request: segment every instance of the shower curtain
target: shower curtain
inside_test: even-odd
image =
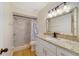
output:
[[[31,22],[32,26],[32,32],[31,30],[32,34],[32,39],[30,40],[35,41],[36,39],[36,35],[38,34],[37,25],[37,20],[32,20],[32,24]]]

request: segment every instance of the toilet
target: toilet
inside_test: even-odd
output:
[[[30,42],[31,50],[31,51],[35,51],[35,48],[36,44],[35,46],[36,41],[32,41]]]

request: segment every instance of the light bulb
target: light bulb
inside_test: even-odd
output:
[[[58,9],[57,12],[60,16],[63,12],[63,10],[62,9]]]
[[[55,16],[55,12],[53,10],[51,14],[52,14],[52,18],[53,17]]]
[[[66,10],[68,6],[66,4],[64,7],[65,11]]]
[[[65,5],[64,7],[64,11],[67,12],[69,12],[71,8],[71,6]]]
[[[50,13],[49,12],[47,18],[52,18],[52,14]]]
[[[54,16],[52,17],[57,16],[57,11],[55,11],[57,10],[53,11],[52,15]]]

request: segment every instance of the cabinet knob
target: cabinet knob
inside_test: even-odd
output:
[[[1,48],[0,50],[0,54],[4,53],[2,52],[7,52],[8,50],[8,48],[3,48],[5,49]]]

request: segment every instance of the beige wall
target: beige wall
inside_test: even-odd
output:
[[[38,17],[36,16],[38,15],[33,12],[28,11],[30,10],[25,10],[13,7],[13,13],[17,13],[22,14],[26,16],[33,17]]]
[[[37,17],[37,13],[33,11],[25,9],[28,8],[22,5],[21,7],[25,7],[23,8],[18,8],[20,7],[19,5],[18,7],[18,2],[15,3],[11,3],[12,5],[11,4],[12,8],[12,12],[15,13],[19,14],[30,17]],[[17,5],[15,5],[16,3]]]
[[[12,26],[13,20],[11,11],[11,7],[10,3],[2,3],[1,1],[0,6],[0,48],[8,48],[9,50],[10,52],[10,50],[13,46],[13,31],[11,30],[13,30]],[[5,55],[9,55],[9,53],[4,53],[6,54],[2,54]]]

